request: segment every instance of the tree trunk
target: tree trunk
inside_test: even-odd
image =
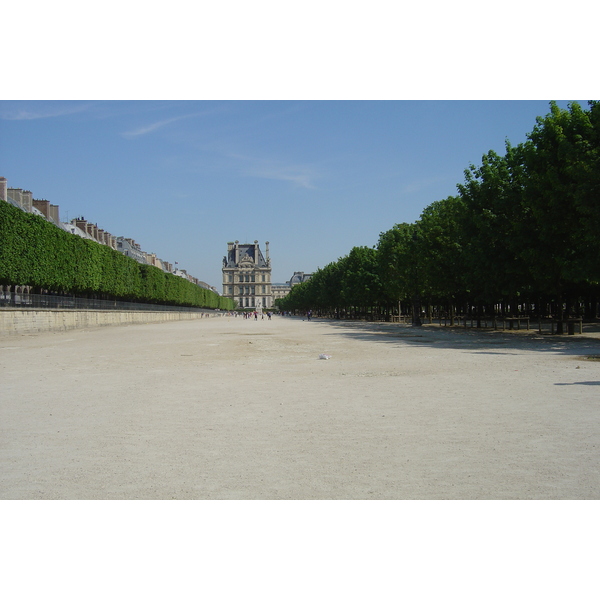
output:
[[[559,291],[557,295],[557,307],[558,311],[557,318],[558,316],[557,323],[557,329],[556,333],[561,336],[564,332],[563,324],[564,312],[562,293]]]

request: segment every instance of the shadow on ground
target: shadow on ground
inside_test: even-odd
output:
[[[600,385],[600,381],[580,381],[582,382],[562,383],[555,383],[554,385],[560,386],[573,385],[578,385],[593,386]]]
[[[424,325],[420,327],[405,324],[357,321],[343,321],[319,319],[306,326],[330,327],[332,335],[342,335],[354,339],[404,345],[426,346],[455,349],[473,353],[496,354],[518,353],[522,351],[545,351],[580,358],[600,359],[600,326],[595,324],[584,327],[583,335],[561,335],[539,334],[537,330],[521,330],[507,331],[458,327],[447,327],[436,325]]]

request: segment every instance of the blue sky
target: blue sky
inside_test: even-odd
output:
[[[380,233],[400,222],[414,222],[428,204],[454,194],[469,163],[479,164],[482,155],[490,149],[503,152],[506,139],[518,144],[534,126],[536,116],[549,112],[547,101],[35,101],[0,101],[0,175],[7,178],[9,186],[32,190],[34,196],[59,205],[62,221],[81,216],[114,234],[134,238],[143,249],[188,270],[191,274],[221,289],[221,263],[228,241],[270,243],[274,282],[288,281],[294,271],[311,272],[348,253],[354,245],[375,246]]]
[[[347,254],[354,245],[377,245],[379,234],[399,222],[416,220],[428,204],[454,194],[466,168],[490,149],[503,152],[505,139],[518,144],[534,126],[536,116],[548,113],[550,100],[598,98],[595,20],[582,17],[593,7],[591,0],[583,0],[577,11],[552,11],[539,1],[506,0],[501,9],[469,0],[423,6],[374,0],[367,7],[330,0],[308,0],[300,8],[271,0],[203,4],[192,11],[189,4],[175,0],[167,7],[108,0],[101,11],[69,0],[59,0],[51,5],[39,5],[32,19],[28,3],[13,3],[4,10],[2,83],[0,87],[0,176],[7,177],[9,186],[30,189],[34,196],[59,205],[63,221],[80,215],[112,233],[135,239],[144,248],[220,289],[222,260],[228,240],[270,242],[274,281],[286,282],[295,271],[311,272]]]

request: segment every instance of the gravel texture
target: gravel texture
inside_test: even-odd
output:
[[[497,332],[382,323],[346,322],[275,317],[258,321],[227,317],[219,319],[117,327],[12,337],[0,340],[0,499],[600,499],[600,362],[584,358],[600,355],[600,336],[596,333],[573,336],[541,336],[533,332]]]

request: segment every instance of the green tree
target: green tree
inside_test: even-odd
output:
[[[597,225],[600,217],[600,107],[597,102],[592,102],[588,111],[583,110],[579,104],[573,103],[566,109],[561,109],[552,101],[550,113],[543,117],[539,117],[533,130],[528,136],[525,158],[528,177],[525,188],[527,208],[530,212],[534,242],[528,245],[525,252],[528,261],[535,267],[531,273],[539,289],[553,296],[557,303],[561,321],[564,302],[569,309],[569,297],[575,284],[598,282],[600,278],[600,239],[597,233]]]
[[[513,148],[507,141],[507,151],[504,157],[492,151],[483,156],[481,167],[472,166],[465,171],[465,183],[457,185],[464,210],[459,211],[460,235],[463,240],[463,259],[465,270],[465,290],[476,304],[511,301],[513,308],[528,279],[528,270],[526,262],[521,252],[523,240],[518,234],[527,235],[525,224],[526,218],[523,205],[523,182],[524,178],[523,157],[523,146]]]
[[[141,264],[109,247],[84,239],[63,231],[39,216],[25,213],[6,202],[0,202],[0,283],[4,285],[24,285],[43,290],[81,295],[91,295],[111,299],[133,300],[230,310],[233,305],[231,301],[179,277],[165,273],[155,267]]]
[[[425,291],[425,264],[423,260],[423,246],[418,224],[400,223],[389,230],[380,234],[377,250],[377,259],[381,281],[381,291],[387,301],[399,305],[399,311],[402,302],[411,304],[414,324],[419,324],[420,300]]]
[[[465,205],[459,197],[449,197],[443,200],[432,203],[422,213],[419,221],[421,240],[424,283],[424,293],[434,302],[442,302],[446,305],[452,324],[457,301],[465,298],[465,272],[463,250],[464,242],[460,225],[460,221]]]
[[[343,273],[341,277],[341,296],[346,306],[352,306],[365,313],[369,307],[374,307],[380,303],[382,291],[377,262],[377,253],[375,249],[362,246],[353,248],[347,257],[343,258]]]

